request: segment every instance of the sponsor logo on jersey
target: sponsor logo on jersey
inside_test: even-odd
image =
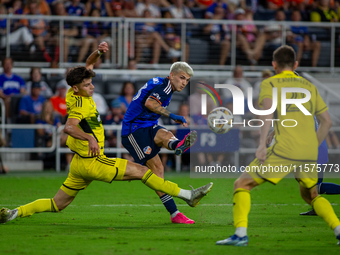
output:
[[[146,146],[143,150],[145,154],[149,155],[150,153],[151,155],[152,148],[151,150],[150,146]]]
[[[152,96],[153,96],[159,100],[161,99],[160,95],[157,93],[153,93]]]

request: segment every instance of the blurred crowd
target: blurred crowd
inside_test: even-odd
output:
[[[268,49],[272,51],[282,44],[281,40],[282,30],[278,22],[271,22],[266,26],[255,26],[250,22],[254,20],[289,21],[338,22],[340,13],[340,0],[185,0],[70,0],[0,0],[0,14],[19,14],[38,15],[42,18],[14,20],[10,25],[11,30],[8,38],[6,38],[6,19],[0,19],[0,48],[4,49],[7,39],[13,47],[20,47],[20,51],[29,53],[20,56],[22,60],[37,60],[50,62],[52,67],[56,67],[60,58],[59,21],[52,21],[44,20],[43,15],[69,16],[108,17],[123,17],[185,19],[205,19],[249,21],[246,25],[233,26],[225,24],[217,24],[203,25],[191,24],[187,26],[184,61],[190,62],[190,51],[192,46],[187,39],[194,38],[200,38],[209,43],[209,47],[218,51],[218,64],[222,65],[226,64],[230,54],[231,34],[232,29],[237,29],[237,38],[236,45],[239,50],[240,58],[244,57],[246,65],[257,65],[259,60],[264,57],[263,50]],[[161,59],[166,59],[170,62],[176,61],[181,55],[182,48],[181,39],[181,24],[145,22],[135,24],[135,49],[128,52],[135,58],[137,63],[144,62],[154,64],[156,68]],[[63,62],[83,62],[89,51],[94,50],[100,41],[114,42],[111,32],[112,23],[103,21],[65,21],[63,32]],[[303,57],[304,52],[310,52],[310,66],[317,66],[321,47],[320,40],[327,38],[327,30],[316,33],[303,26],[292,26],[287,31],[286,43],[292,46],[296,50],[299,61]],[[111,52],[104,55],[103,63],[113,63]],[[149,58],[144,57],[149,53]],[[29,58],[30,53],[33,57]]]
[[[74,0],[70,1],[56,0],[0,0],[0,14],[19,14],[37,15],[42,18],[13,20],[10,25],[9,39],[7,36],[7,18],[0,19],[0,56],[4,57],[6,42],[10,42],[12,57],[3,58],[2,62],[3,72],[0,76],[0,97],[4,100],[6,108],[6,123],[33,123],[48,124],[57,127],[65,123],[67,117],[65,99],[68,86],[64,76],[46,77],[42,75],[40,68],[32,67],[28,79],[12,73],[13,61],[36,60],[51,63],[51,67],[58,67],[60,55],[59,21],[49,21],[44,19],[42,15],[104,17],[130,17],[149,18],[148,22],[140,22],[135,23],[135,39],[134,50],[129,48],[129,60],[127,69],[136,70],[139,63],[152,63],[156,69],[159,63],[165,60],[171,63],[180,59],[191,63],[190,55],[194,51],[192,38],[199,38],[197,55],[202,56],[206,45],[214,51],[209,53],[206,61],[198,64],[206,64],[217,56],[215,64],[224,65],[230,61],[231,33],[236,28],[237,63],[244,57],[243,65],[258,65],[267,57],[271,58],[271,53],[282,44],[282,28],[279,22],[284,21],[338,22],[340,15],[340,0],[170,0]],[[82,63],[88,55],[102,41],[113,43],[111,22],[101,21],[65,21],[63,31],[63,56],[64,62]],[[139,77],[122,75],[114,85],[105,87],[101,75],[94,77],[94,86],[99,85],[93,97],[104,124],[113,125],[120,125],[126,110],[133,96],[140,87],[135,82]],[[295,25],[286,29],[286,43],[296,50],[298,62],[303,62],[308,51],[307,65],[317,68],[323,41],[329,40],[321,34],[330,32],[326,29],[315,32],[308,27]],[[194,125],[206,124],[206,120],[198,115],[193,109],[201,109],[199,97],[202,90],[189,95],[188,89],[183,95],[173,99],[170,110],[184,116]],[[185,19],[204,19],[249,21],[245,24],[234,26],[223,24],[191,24],[187,26],[185,44],[181,43],[181,24],[149,22],[152,18]],[[236,85],[245,91],[249,86],[254,88],[254,105],[256,105],[261,80],[251,82],[243,77],[242,65],[236,65],[232,76],[226,83]],[[50,146],[52,134],[51,130],[43,129],[36,132],[34,146]],[[256,148],[258,132],[244,132],[241,139],[243,146]],[[224,155],[202,154],[197,157],[200,162],[222,162],[227,160]],[[116,131],[107,131],[106,147],[117,147]],[[333,132],[326,138],[330,148],[339,148],[340,144],[337,135]],[[95,68],[100,68],[101,63],[112,63],[114,55],[109,52],[98,61]],[[162,160],[167,169],[173,167],[173,157],[164,155]],[[252,20],[269,20],[268,25],[260,27],[252,24]],[[223,105],[232,109],[232,99],[225,93]],[[36,157],[50,161],[54,154],[40,153]],[[272,76],[270,70],[264,70],[262,79]],[[61,145],[65,147],[66,135],[61,136]],[[66,166],[71,161],[72,155],[66,155]],[[162,117],[163,124],[175,124]],[[257,116],[245,116],[251,119]],[[186,55],[181,56],[184,50]]]
[[[65,99],[67,91],[70,87],[66,83],[65,76],[54,77],[54,83],[47,77],[42,75],[40,68],[32,67],[29,78],[25,79],[12,72],[13,62],[12,58],[5,58],[2,62],[4,73],[0,75],[0,97],[4,100],[6,107],[6,123],[37,124],[49,124],[55,128],[65,123],[67,118],[66,105]],[[101,93],[96,87],[93,97],[102,120],[102,124],[120,126],[129,105],[140,86],[136,88],[135,77],[126,77],[122,76],[118,83],[109,85],[116,90],[110,94]],[[208,81],[200,80],[194,80],[183,92],[174,94],[168,109],[172,112],[185,117],[192,129],[207,124],[207,115],[201,115],[201,96]],[[247,95],[247,89],[253,87],[253,106],[257,108],[261,81],[274,75],[270,69],[263,70],[261,78],[253,79],[245,78],[243,74],[243,67],[238,65],[234,68],[232,77],[221,83],[226,84],[232,84],[238,87]],[[200,164],[220,164],[233,162],[233,154],[223,153],[198,153],[197,159]],[[52,143],[52,132],[51,128],[36,129],[33,147],[50,147]],[[251,148],[256,148],[258,144],[259,128],[252,131],[240,131],[240,147]],[[44,161],[46,168],[53,167],[55,160],[55,153],[39,153],[34,157]],[[106,147],[117,147],[117,132],[113,130],[106,130]],[[232,111],[233,107],[233,101],[230,93],[225,90],[219,91],[223,105]],[[175,167],[174,155],[162,154],[162,161],[167,171]],[[251,119],[259,119],[259,117],[252,114],[246,105],[244,117],[234,116],[234,121],[238,123]],[[328,148],[339,148],[340,144],[336,133],[331,132],[327,138]],[[250,153],[241,158],[241,165],[247,165],[253,157]],[[209,96],[207,102],[207,109],[208,113],[217,106]],[[182,168],[188,167],[189,161],[189,155],[182,155]],[[161,118],[159,125],[177,125],[166,118]],[[65,154],[63,162],[66,167],[71,162],[72,154]],[[62,133],[60,142],[61,146],[66,147],[67,134]],[[11,133],[7,133],[7,145],[15,147],[11,142]],[[94,86],[100,83],[100,76],[93,79]],[[130,60],[131,69],[136,60]],[[123,157],[132,160],[126,153]]]

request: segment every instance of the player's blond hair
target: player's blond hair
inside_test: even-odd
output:
[[[193,69],[185,62],[175,62],[175,64],[174,62],[170,68],[170,72],[177,74],[178,72],[182,71],[186,73],[192,77],[193,77]]]

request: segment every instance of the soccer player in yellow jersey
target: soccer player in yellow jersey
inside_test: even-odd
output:
[[[259,100],[259,104],[265,110],[270,109],[275,100],[272,96],[275,88],[277,89],[277,107],[275,112],[261,117],[264,124],[261,128],[260,142],[256,152],[256,159],[248,166],[248,172],[243,172],[234,184],[233,207],[233,213],[234,225],[236,229],[235,234],[224,240],[216,241],[217,245],[247,246],[249,241],[247,236],[248,216],[251,207],[250,190],[267,181],[276,184],[289,173],[293,171],[296,179],[299,183],[301,197],[312,206],[316,213],[325,220],[328,225],[332,228],[337,239],[340,240],[340,223],[329,201],[319,195],[316,188],[317,179],[316,165],[318,154],[318,147],[325,138],[332,124],[327,108],[316,87],[308,81],[293,72],[298,64],[294,50],[289,46],[281,46],[273,53],[273,65],[276,75],[267,79],[262,82]],[[305,89],[311,94],[310,101],[300,104],[288,104],[282,110],[281,105],[281,95],[286,90],[285,88]],[[272,122],[265,119],[276,119],[275,124],[275,143],[266,149],[266,140]],[[286,98],[295,99],[301,99],[305,97],[304,93],[291,93],[286,93]],[[314,114],[320,122],[319,129],[315,132]],[[300,109],[302,105],[310,114],[305,115]],[[289,118],[292,122],[286,121],[282,121]],[[274,172],[275,167],[280,170]],[[286,115],[282,114],[286,110]]]
[[[144,166],[123,159],[115,158],[107,158],[104,154],[104,131],[101,120],[97,111],[96,106],[92,98],[94,87],[92,83],[92,77],[96,76],[93,70],[93,66],[99,58],[101,54],[109,50],[106,42],[101,42],[98,47],[98,50],[94,51],[88,58],[86,62],[86,67],[76,67],[70,70],[66,78],[67,83],[71,86],[67,93],[66,100],[68,116],[64,131],[69,135],[67,142],[67,146],[76,153],[72,160],[68,177],[54,197],[51,199],[40,199],[12,210],[6,208],[2,208],[0,214],[0,223],[5,223],[18,217],[26,217],[41,212],[58,212],[64,209],[72,202],[79,191],[84,189],[94,180],[110,183],[113,181],[142,180],[144,184],[154,190],[163,192],[173,196],[181,198],[193,207],[197,206],[201,198],[205,196],[211,189],[213,184],[211,183],[196,189],[188,190],[180,189],[177,184],[165,180],[155,175],[151,170]]]

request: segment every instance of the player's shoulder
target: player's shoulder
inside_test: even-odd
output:
[[[72,89],[71,87],[67,93],[66,98],[66,102],[67,108],[71,109],[78,108],[82,108],[84,109],[89,106],[89,102],[88,98],[81,96],[75,95]]]
[[[160,85],[164,83],[166,78],[160,77],[153,77],[155,78],[151,78],[147,83],[149,85]]]

